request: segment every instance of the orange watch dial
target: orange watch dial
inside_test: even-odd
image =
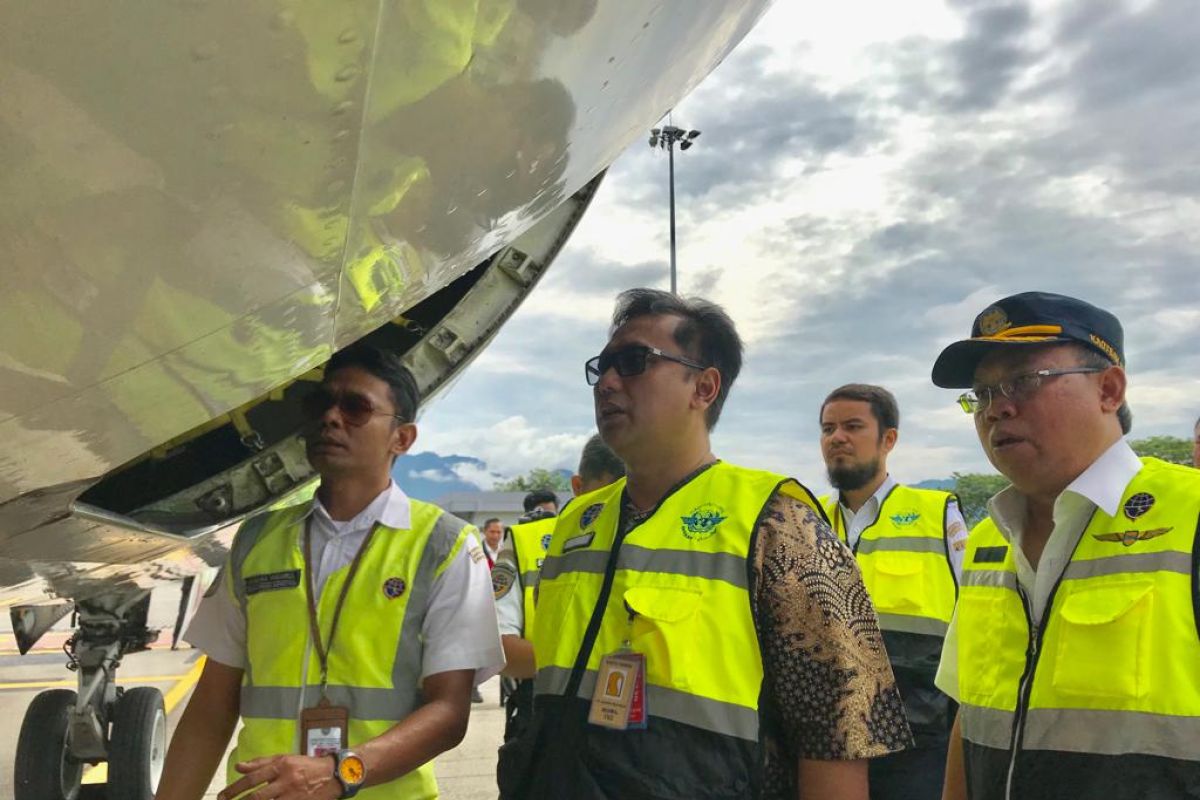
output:
[[[365,774],[365,767],[361,758],[357,756],[347,756],[340,761],[339,768],[339,774],[342,780],[349,784],[353,785],[362,782]]]

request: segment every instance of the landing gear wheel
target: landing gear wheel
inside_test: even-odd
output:
[[[28,708],[19,735],[14,772],[14,800],[77,800],[82,779],[83,765],[70,755],[68,744],[69,716],[76,704],[76,691],[57,689],[43,692],[37,695]]]
[[[167,746],[166,719],[162,694],[154,687],[137,687],[125,691],[117,701],[112,716],[112,732],[109,744],[109,766],[107,792],[107,800],[152,800],[162,773]]]

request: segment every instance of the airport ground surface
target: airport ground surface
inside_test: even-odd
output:
[[[6,623],[0,643],[0,798],[13,798],[12,773],[20,726],[27,705],[39,691],[55,688],[75,688],[74,674],[65,669],[66,659],[60,648],[70,633],[66,629],[50,631],[30,654],[20,657]],[[437,759],[436,768],[443,800],[495,800],[495,760],[503,729],[503,713],[498,704],[499,681],[494,679],[481,688],[486,702],[474,705],[466,739],[459,747]],[[163,692],[167,708],[169,729],[172,733],[202,664],[199,652],[189,649],[169,650],[170,632],[178,602],[178,592],[170,588],[157,591],[151,605],[151,625],[163,629],[159,642],[150,651],[127,656],[118,674],[118,682],[123,686],[153,685]],[[85,783],[98,788],[88,788],[81,800],[103,797],[104,766],[85,771]],[[224,786],[223,775],[215,777],[206,798],[213,797]]]

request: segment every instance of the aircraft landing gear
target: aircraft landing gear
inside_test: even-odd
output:
[[[115,682],[116,672],[124,655],[146,649],[158,634],[146,627],[150,593],[144,592],[136,596],[101,598],[76,605],[77,631],[66,646],[69,668],[78,674],[78,691],[54,689],[37,695],[27,711],[19,736],[14,774],[14,800],[77,800],[80,794],[84,765],[108,761],[107,800],[152,800],[162,771],[166,750],[166,717],[161,693],[153,687],[119,688]]]

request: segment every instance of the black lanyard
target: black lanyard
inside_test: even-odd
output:
[[[325,697],[327,683],[328,661],[341,612],[351,583],[360,565],[363,556],[379,525],[373,525],[358,548],[342,586],[331,622],[328,642],[323,642],[320,633],[316,603],[315,574],[313,567],[311,551],[311,519],[306,523],[304,535],[304,553],[306,577],[306,589],[311,633],[318,657],[321,671],[321,694]]]

